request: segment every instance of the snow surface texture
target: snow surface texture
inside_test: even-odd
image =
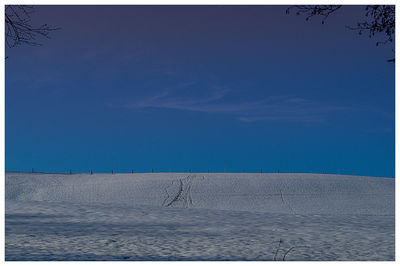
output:
[[[201,174],[197,173],[123,174],[76,174],[70,175],[54,174],[6,173],[6,260],[394,260],[394,244],[395,240],[394,223],[394,179],[352,176],[308,174]]]

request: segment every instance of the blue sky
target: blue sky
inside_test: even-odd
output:
[[[362,15],[362,7],[346,7],[334,14],[322,25],[318,18],[305,21],[304,17],[286,14],[283,6],[39,6],[32,19],[36,23],[47,23],[61,27],[49,40],[42,40],[43,45],[38,47],[23,46],[5,50],[9,57],[6,62],[6,169],[11,170],[86,171],[91,168],[101,173],[113,169],[143,171],[185,171],[190,168],[194,171],[259,171],[260,167],[267,171],[324,171],[376,176],[394,176],[394,64],[386,62],[393,54],[391,45],[375,46],[375,40],[344,27],[355,24]]]

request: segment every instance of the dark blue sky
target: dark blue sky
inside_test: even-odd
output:
[[[344,27],[354,25],[363,16],[361,7],[346,7],[331,16],[323,26],[317,17],[306,22],[304,17],[285,14],[285,7],[281,6],[38,6],[33,18],[34,23],[48,23],[62,28],[39,47],[23,46],[7,50],[6,73],[6,170],[21,170],[64,171],[71,168],[76,171],[107,171],[111,169],[145,171],[184,171],[190,168],[194,171],[243,171],[257,171],[262,168],[266,171],[326,171],[376,176],[394,176],[394,64],[386,62],[393,54],[391,45],[375,46],[375,40]]]

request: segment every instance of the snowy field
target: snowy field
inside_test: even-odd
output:
[[[113,174],[52,174],[6,173],[6,223],[5,250],[6,260],[391,260],[395,259],[394,179],[337,175],[303,174],[205,174],[195,173]]]

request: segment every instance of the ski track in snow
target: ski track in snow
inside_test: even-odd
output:
[[[394,179],[351,176],[307,174],[185,174],[174,173],[146,174],[76,174],[70,175],[15,173],[6,173],[6,213],[5,242],[6,260],[394,260]]]

